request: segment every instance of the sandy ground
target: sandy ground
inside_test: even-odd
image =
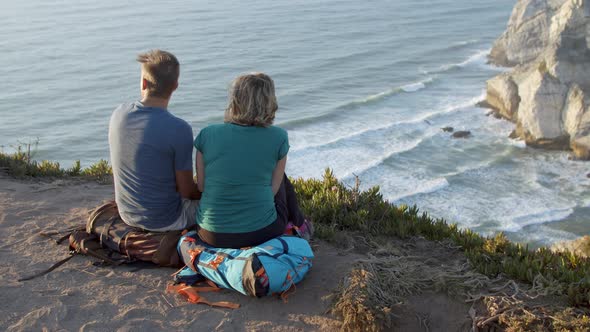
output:
[[[112,267],[96,267],[90,258],[77,256],[55,271],[31,281],[17,282],[19,278],[47,268],[68,254],[65,245],[59,246],[37,234],[42,230],[60,229],[84,223],[90,210],[103,201],[113,197],[113,186],[75,180],[37,181],[19,181],[0,175],[0,302],[0,330],[17,331],[41,330],[56,331],[110,331],[114,330],[135,331],[170,330],[214,331],[326,331],[339,330],[341,322],[328,312],[336,289],[356,260],[364,258],[362,254],[346,252],[321,242],[314,242],[315,259],[313,269],[286,303],[274,297],[259,299],[251,298],[229,291],[205,295],[208,300],[221,300],[237,302],[242,306],[236,310],[212,308],[205,305],[190,304],[178,296],[165,293],[166,284],[171,281],[170,274],[175,270],[162,268],[145,268],[138,271],[136,266]],[[421,295],[409,297],[402,314],[396,321],[397,331],[459,331],[470,327],[467,304],[442,294],[427,292]],[[430,323],[427,329],[421,322],[427,318],[437,324]],[[422,248],[429,251],[434,248]]]

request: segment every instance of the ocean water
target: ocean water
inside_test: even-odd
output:
[[[222,121],[230,80],[240,73],[263,70],[275,79],[279,103],[276,124],[289,130],[291,146],[287,173],[293,176],[319,177],[327,166],[349,184],[358,176],[364,188],[379,185],[385,198],[396,204],[415,204],[431,214],[487,234],[505,231],[512,239],[541,245],[589,234],[590,196],[590,163],[570,161],[566,153],[534,150],[507,138],[514,125],[485,115],[486,111],[473,105],[483,98],[485,81],[503,70],[486,64],[486,57],[493,42],[503,31],[515,1],[454,0],[296,1],[185,1],[165,2],[64,0],[3,2],[0,8],[0,78],[0,141],[5,152],[21,142],[40,140],[35,158],[57,160],[68,167],[79,158],[84,166],[108,156],[107,131],[109,116],[117,104],[138,99],[139,66],[134,60],[137,53],[155,47],[175,52],[181,63],[180,87],[174,95],[169,110],[188,121],[196,132],[208,124]],[[472,138],[455,140],[439,128],[448,126],[473,132]]]

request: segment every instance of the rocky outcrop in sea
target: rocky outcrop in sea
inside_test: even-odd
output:
[[[496,111],[498,115],[517,124],[513,136],[522,138],[529,146],[556,149],[571,149],[577,159],[590,160],[590,0],[518,0],[510,18],[507,29],[494,45],[489,56],[489,61],[500,66],[513,67],[510,71],[501,74],[488,81],[486,103]]]

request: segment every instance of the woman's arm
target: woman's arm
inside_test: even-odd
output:
[[[197,150],[196,159],[196,163],[197,182],[198,190],[201,192],[205,191],[204,190],[205,178],[205,169],[204,165],[203,156],[201,152]]]
[[[286,165],[287,160],[287,156],[284,157],[284,158],[278,161],[276,166],[273,172],[272,179],[272,187],[273,195],[276,195],[279,190],[281,184],[284,176]]]

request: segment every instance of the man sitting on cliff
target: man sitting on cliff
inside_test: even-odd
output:
[[[126,224],[146,230],[159,232],[185,229],[195,224],[199,193],[193,180],[192,165],[192,153],[193,135],[191,126],[183,120],[172,115],[167,109],[172,93],[178,88],[179,63],[175,56],[168,52],[157,50],[153,50],[138,56],[137,61],[141,63],[141,101],[121,105],[113,112],[109,127],[109,140],[111,160],[113,171],[116,201],[121,217]]]

